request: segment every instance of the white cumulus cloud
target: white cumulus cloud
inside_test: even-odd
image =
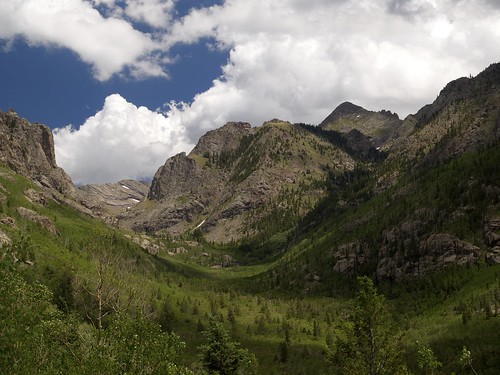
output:
[[[167,76],[163,65],[169,60],[160,52],[164,49],[152,36],[135,29],[131,23],[121,18],[111,16],[107,18],[100,14],[91,2],[83,0],[10,0],[0,2],[0,39],[11,42],[17,37],[24,38],[30,45],[59,47],[72,50],[85,62],[92,66],[95,77],[99,80],[107,80],[115,74],[130,70],[131,75],[136,77],[155,76]],[[158,25],[171,8],[170,3],[142,0],[125,9],[131,17]],[[102,1],[98,3],[113,6],[114,2]],[[150,10],[155,12],[148,16]]]
[[[125,178],[142,179],[152,177],[159,166],[165,162],[166,156],[190,149],[194,146],[186,138],[186,131],[173,114],[167,118],[163,114],[149,110],[145,107],[138,107],[128,102],[118,94],[113,94],[106,98],[103,108],[96,115],[89,118],[79,129],[75,129],[70,126],[55,130],[54,134],[56,154],[58,165],[65,169],[76,184],[114,182]]]
[[[143,22],[155,28],[163,28],[167,26],[171,19],[171,16],[174,9],[174,0],[127,0],[126,3],[125,14],[133,19],[137,21]]]

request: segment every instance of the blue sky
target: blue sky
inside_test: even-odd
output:
[[[189,152],[201,135],[230,121],[247,121],[256,126],[271,118],[317,124],[342,102],[348,100],[371,110],[389,109],[404,117],[432,101],[447,82],[458,77],[475,75],[492,63],[500,61],[500,4],[491,0],[217,0],[0,0],[0,109],[12,108],[30,121],[44,123],[54,129],[58,164],[66,170],[76,183],[113,182],[123,178],[149,178],[168,157],[180,152]]]
[[[80,125],[88,118],[101,109],[105,98],[114,93],[120,93],[123,97],[139,106],[145,106],[153,110],[160,107],[166,102],[172,100],[190,102],[195,94],[210,89],[212,80],[222,74],[221,67],[228,59],[228,50],[209,50],[206,45],[207,40],[188,46],[176,46],[170,51],[177,58],[176,62],[168,67],[169,79],[161,77],[152,77],[138,80],[114,77],[104,82],[94,79],[90,67],[79,59],[74,53],[67,49],[36,47],[31,47],[22,40],[17,40],[10,51],[0,53],[0,71],[4,72],[1,80],[3,89],[0,93],[0,109],[13,108],[22,116],[32,121],[43,123],[53,128],[63,127],[69,124]]]

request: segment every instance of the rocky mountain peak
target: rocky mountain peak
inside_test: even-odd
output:
[[[445,161],[465,153],[482,148],[498,140],[500,135],[500,64],[493,64],[475,77],[462,77],[447,84],[440,93],[434,102],[423,107],[413,117],[415,121],[415,129],[409,136],[399,139],[391,149],[391,158],[415,163],[419,159],[419,163],[426,164]]]
[[[491,65],[475,77],[462,77],[450,82],[443,88],[434,102],[425,106],[419,110],[415,116],[417,120],[417,127],[421,127],[435,118],[444,108],[452,106],[458,103],[478,97],[487,95],[500,88],[500,63],[496,63]]]
[[[187,191],[191,191],[192,181],[197,180],[201,177],[199,169],[197,167],[195,160],[187,156],[185,152],[182,152],[168,159],[163,166],[160,167],[154,176],[148,196],[148,199],[157,201],[168,198],[174,198],[182,194]]]
[[[367,136],[375,147],[380,147],[396,137],[402,122],[397,114],[390,111],[384,110],[377,112],[367,110],[350,102],[344,102],[337,107],[332,113],[319,124],[319,127],[325,130],[334,130],[346,134],[355,129]]]
[[[237,148],[242,137],[251,133],[253,129],[249,123],[241,122],[229,122],[220,128],[208,132],[203,136],[202,136],[195,147],[190,154],[203,155],[210,153],[215,154],[223,152],[231,151]]]
[[[32,124],[17,115],[18,114],[11,110],[7,112],[0,112],[0,161],[16,172],[30,178],[44,186],[49,188],[53,188],[63,193],[73,189],[73,185],[70,178],[61,168],[57,167],[52,132],[47,126],[36,123]]]
[[[320,127],[324,128],[342,118],[354,115],[363,115],[370,112],[360,106],[354,104],[350,102],[346,101],[337,106],[332,113],[319,124]]]
[[[79,189],[85,192],[89,195],[103,204],[115,208],[123,208],[125,209],[138,203],[144,199],[148,193],[149,189],[149,185],[142,182],[129,179],[125,179],[117,182],[118,183],[95,184],[79,186]]]

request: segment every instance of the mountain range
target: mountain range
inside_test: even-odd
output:
[[[64,171],[56,165],[52,134],[46,126],[24,120],[12,111],[0,114],[0,160],[13,170],[36,181],[50,197],[61,203],[71,205],[91,216],[101,218],[115,226],[154,236],[175,237],[191,235],[196,231],[204,240],[215,243],[266,242],[278,232],[305,231],[297,225],[314,212],[319,202],[333,199],[340,208],[357,207],[364,201],[375,200],[392,188],[391,199],[403,202],[411,198],[411,190],[418,188],[406,180],[410,177],[467,154],[498,147],[500,132],[500,65],[495,63],[474,78],[461,78],[449,83],[440,93],[434,102],[402,120],[394,113],[384,110],[378,112],[370,111],[349,102],[342,103],[317,126],[273,119],[256,128],[247,123],[231,122],[202,136],[196,146],[189,154],[181,153],[170,158],[159,168],[150,184],[128,180],[114,184],[74,186]],[[478,259],[481,252],[476,244],[448,232],[438,233],[423,228],[436,226],[430,222],[439,214],[434,207],[418,207],[400,222],[381,229],[383,246],[368,250],[367,245],[356,241],[341,243],[332,256],[337,261],[332,270],[344,273],[353,268],[351,252],[377,252],[379,275],[415,273],[415,266],[395,267],[395,252],[387,250],[387,243],[394,241],[395,232],[406,234],[402,242],[414,241],[422,253],[433,253],[437,247],[448,261],[464,263]],[[497,239],[485,243],[482,249],[493,263],[500,262],[500,250],[498,246],[498,206],[499,186],[497,180],[487,187],[484,219],[492,227],[484,230],[485,235]],[[360,173],[369,176],[362,188],[366,197],[358,201],[343,197],[345,190],[332,196],[332,184],[347,190]],[[462,196],[481,182],[470,176],[464,176]],[[467,215],[469,208],[465,205],[457,208],[450,216]]]

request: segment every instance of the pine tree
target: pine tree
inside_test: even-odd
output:
[[[334,359],[335,364],[339,366],[343,374],[376,375],[405,374],[406,366],[401,358],[401,351],[398,345],[398,340],[393,337],[389,324],[390,315],[385,306],[384,296],[378,294],[372,280],[366,276],[358,278],[359,291],[354,306],[352,320],[346,331],[346,336],[338,342]]]
[[[227,375],[241,373],[253,373],[257,367],[257,362],[254,355],[247,350],[239,348],[239,343],[232,340],[228,332],[225,328],[220,320],[211,318],[208,326],[204,334],[207,342],[200,347],[202,354],[202,360],[204,368],[211,374]],[[246,368],[247,372],[242,371]]]

